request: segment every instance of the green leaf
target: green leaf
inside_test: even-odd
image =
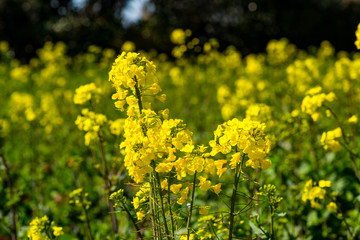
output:
[[[256,235],[262,239],[266,239],[267,237],[260,228],[258,228],[250,219],[249,223],[252,230]]]

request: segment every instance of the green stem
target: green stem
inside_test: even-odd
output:
[[[338,117],[332,109],[326,105],[323,105],[326,109],[330,111],[330,112],[334,117],[337,123],[337,124],[340,128],[342,133],[342,137],[347,145],[348,143],[349,145],[349,142],[347,138],[346,137],[345,132],[340,121]]]
[[[155,171],[156,165],[154,161],[152,161],[151,164],[153,168],[153,172],[155,173],[157,185],[158,192],[160,200],[160,204],[163,221],[164,226],[165,230],[166,236],[167,239],[170,240],[170,236],[168,227],[165,215],[165,210],[164,206],[162,193],[161,190],[161,182],[160,178],[159,173]]]
[[[235,206],[237,191],[238,184],[242,169],[242,163],[245,157],[245,156],[244,152],[242,156],[241,162],[236,165],[234,180],[233,192],[231,198],[231,202],[230,217],[229,222],[230,220],[229,236],[228,240],[232,240],[233,236],[232,237],[233,232],[234,222],[235,210]]]
[[[140,229],[137,224],[134,218],[126,206],[124,202],[122,202],[122,204],[123,208],[129,217],[133,224],[136,230],[138,236],[139,237],[137,238],[142,240],[143,238],[142,233],[141,235]]]
[[[157,232],[156,217],[155,213],[154,196],[153,175],[151,172],[150,177],[150,196],[149,200],[150,204],[150,208],[152,221],[153,234],[153,238],[156,240],[157,238]]]
[[[335,198],[332,198],[332,201],[337,205],[337,209],[339,210],[341,214],[341,218],[342,220],[345,224],[348,231],[352,238],[354,237],[354,235],[352,231],[351,230],[350,226],[347,222],[345,218],[344,212],[342,211],[341,207],[337,202]]]
[[[12,200],[14,196],[13,184],[12,181],[9,169],[5,158],[3,154],[1,153],[0,152],[0,157],[4,166],[5,171],[7,178],[10,196],[11,201]],[[13,240],[17,240],[17,236],[16,219],[16,213],[15,206],[14,202],[11,206],[11,223],[12,227],[11,228],[11,239]],[[1,152],[3,150],[1,149],[0,149]]]
[[[134,76],[135,84],[136,82],[135,87],[136,95],[138,99],[138,103],[140,114],[142,113],[142,108],[143,110],[141,95],[138,83],[136,76]]]
[[[342,144],[346,150],[350,153],[350,157],[352,165],[352,166],[359,181],[360,181],[360,174],[355,162],[354,157],[360,158],[360,156],[359,156],[351,151],[346,145],[349,145],[349,141],[346,136],[343,128],[341,123],[340,123],[339,119],[333,110],[329,107],[325,105],[323,106],[328,109],[334,117],[337,123],[340,128],[342,133],[342,137],[345,143],[346,144]]]
[[[194,201],[195,190],[196,186],[196,176],[197,172],[195,171],[193,183],[192,195],[191,200],[190,210],[188,215],[187,228],[187,240],[190,240],[190,225],[192,213]]]
[[[276,239],[274,237],[274,214],[273,207],[274,206],[270,205],[271,215],[271,240],[272,240]]]
[[[170,218],[172,230],[172,238],[175,239],[175,230],[173,216],[171,204],[170,194],[171,194],[170,188],[171,182],[171,172],[169,172],[168,181],[167,198],[169,209],[170,214]]]
[[[109,179],[108,169],[107,166],[107,162],[105,157],[105,153],[103,145],[103,140],[101,135],[99,131],[98,133],[99,142],[99,146],[101,154],[103,169],[103,174],[104,186],[106,191],[106,195],[108,200],[109,211],[111,216],[112,228],[115,235],[119,234],[118,233],[117,221],[114,210],[115,211],[112,200],[110,200],[111,182]]]
[[[84,203],[83,196],[81,196],[81,203],[85,216],[86,223],[88,235],[90,240],[93,240],[93,238],[91,230],[90,222],[87,211],[86,207]]]

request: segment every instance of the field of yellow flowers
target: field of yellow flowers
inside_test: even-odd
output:
[[[325,41],[317,48],[306,51],[298,49],[286,39],[269,41],[265,54],[251,54],[243,57],[232,45],[221,53],[215,38],[203,44],[187,30],[176,29],[170,37],[175,46],[171,57],[155,51],[137,53],[133,43],[125,41],[121,51],[90,46],[87,52],[73,57],[66,56],[66,44],[47,42],[26,65],[11,56],[8,42],[0,42],[0,184],[0,239],[264,239],[360,239],[360,139],[359,135],[360,77],[360,53],[336,52],[329,42]]]

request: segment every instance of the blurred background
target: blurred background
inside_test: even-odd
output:
[[[25,60],[34,56],[37,49],[42,47],[46,41],[64,41],[68,47],[68,55],[74,55],[85,50],[92,44],[109,48],[120,49],[122,44],[128,40],[134,42],[138,49],[146,50],[155,49],[160,52],[170,53],[173,46],[168,37],[174,28],[191,29],[194,37],[199,38],[201,42],[205,42],[210,38],[217,38],[223,49],[232,44],[244,54],[263,52],[269,40],[286,37],[299,48],[306,49],[310,46],[319,46],[322,40],[329,40],[337,51],[341,50],[354,51],[353,43],[355,39],[354,32],[360,19],[360,0],[202,0],[57,0],[0,0],[0,40],[8,41],[14,56],[19,59]]]

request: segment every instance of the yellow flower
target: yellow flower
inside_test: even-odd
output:
[[[135,210],[138,209],[138,208],[140,204],[139,198],[138,197],[134,197],[133,199],[133,203],[132,201]]]
[[[181,205],[187,200],[189,192],[189,187],[185,187],[187,188],[181,190],[180,195],[182,196],[178,199],[177,203],[180,205]]]
[[[140,222],[145,216],[145,215],[144,211],[138,211],[140,212],[136,212],[137,218]]]
[[[102,93],[101,89],[96,87],[97,86],[93,83],[91,83],[89,84],[83,85],[79,87],[75,90],[75,94],[73,100],[75,104],[79,104],[81,105],[89,101],[95,97],[96,98]]]
[[[358,119],[356,115],[354,115],[352,116],[348,119],[349,124],[350,123],[357,123],[358,121]]]
[[[176,194],[179,192],[182,187],[182,184],[172,184],[170,187],[170,191],[171,191]]]
[[[215,168],[216,166],[218,176],[221,177],[223,173],[227,170],[227,168],[223,168],[223,165],[227,163],[227,160],[218,160],[216,161],[215,162]]]
[[[104,125],[107,121],[107,119],[105,115],[101,114],[97,114],[94,112],[87,109],[82,109],[81,113],[83,114],[78,116],[75,122],[75,124],[78,126],[79,130],[82,130],[86,132],[85,137],[84,135],[85,140],[85,144],[86,146],[90,145],[90,142],[94,140],[98,139],[98,135],[100,130],[100,127]]]
[[[124,52],[117,57],[109,74],[109,82],[110,80],[117,91],[111,98],[118,101],[114,105],[122,111],[124,111],[124,105],[127,103],[132,106],[128,110],[127,115],[132,116],[136,113],[138,114],[138,107],[134,100],[141,96],[156,96],[161,89],[158,84],[158,80],[155,75],[156,71],[155,65],[144,57],[140,57],[138,53],[128,52]],[[150,104],[143,99],[142,98],[144,106]],[[161,101],[165,99],[160,96]],[[156,89],[156,94],[154,94],[154,89]]]
[[[331,181],[327,180],[320,180],[319,183],[319,187],[323,188],[326,187],[331,187]]]
[[[136,47],[135,43],[134,43],[130,41],[125,41],[122,46],[121,49],[122,51],[126,52],[130,52],[135,51]]]
[[[203,215],[207,215],[209,211],[208,210],[212,207],[208,206],[200,206],[199,209],[199,214]]]
[[[170,40],[175,44],[176,44],[180,45],[185,43],[185,39],[186,35],[185,36],[185,31],[181,29],[176,29],[174,30],[173,30],[170,36]]]
[[[356,37],[356,41],[354,43],[357,49],[360,49],[360,22],[357,27],[357,29],[355,33]]]
[[[221,191],[221,183],[217,184],[213,186],[211,186],[211,188],[214,192],[214,193],[218,195]]]
[[[123,132],[124,124],[125,123],[125,119],[118,119],[114,121],[109,121],[110,127],[110,132],[113,134],[118,136],[119,135]]]
[[[161,187],[162,189],[166,189],[167,191],[168,187],[168,183],[167,179],[163,179],[165,180],[161,181]]]
[[[64,234],[63,232],[63,228],[61,227],[54,226],[52,227],[53,229],[53,233],[55,237],[58,237]]]
[[[211,155],[214,156],[218,153],[229,154],[234,147],[238,151],[242,150],[243,153],[248,155],[249,159],[246,164],[246,166],[250,166],[254,168],[259,168],[266,169],[272,161],[264,159],[270,151],[271,142],[266,135],[264,131],[266,125],[257,121],[253,121],[246,118],[242,121],[235,119],[226,122],[218,126],[218,127],[214,133],[215,139],[210,141],[209,144],[212,148]],[[219,176],[221,176],[226,169],[222,166],[228,161],[224,160],[219,160],[214,162]],[[240,152],[234,154],[230,162],[231,168],[235,168],[240,162]]]
[[[211,181],[208,180],[204,177],[200,176],[199,179],[200,181],[199,186],[202,191],[208,191],[206,190],[210,189],[211,185]]]
[[[326,207],[327,210],[331,211],[336,213],[337,211],[337,206],[335,202],[330,202]]]
[[[341,128],[337,128],[331,131],[325,132],[324,132],[321,137],[321,143],[323,146],[325,150],[330,149],[335,152],[339,151],[341,148],[341,147],[340,143],[336,140],[334,139],[339,138],[343,135],[342,134]]]
[[[319,186],[316,186],[316,185],[311,179],[306,182],[302,195],[302,201],[306,202],[308,200],[310,201],[311,207],[319,209],[321,207],[319,203],[315,200],[318,199],[324,199],[326,192],[325,188],[324,190],[323,188],[332,186],[331,185],[331,181],[325,180],[320,180],[319,182]]]
[[[327,93],[329,94],[321,93],[322,89],[320,86],[318,86],[307,91],[305,97],[302,102],[301,107],[302,112],[304,112],[311,116],[314,121],[317,121],[321,116],[321,115],[318,111],[318,109],[322,106],[324,101],[332,102],[336,97],[334,93],[333,92]]]

